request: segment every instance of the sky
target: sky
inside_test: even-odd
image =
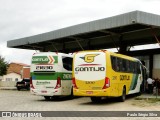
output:
[[[160,15],[160,0],[0,0],[0,56],[4,57],[6,61],[11,62],[18,62],[27,64],[31,64],[31,57],[36,51],[32,50],[28,50],[11,48],[7,48],[7,41],[25,37],[34,35],[47,32],[66,27],[95,20],[96,20],[113,16],[133,11],[138,10],[142,11],[156,14]],[[159,47],[157,44],[155,45],[150,45],[150,47]],[[143,46],[142,49],[148,48],[148,46]],[[136,47],[132,48],[133,49]]]

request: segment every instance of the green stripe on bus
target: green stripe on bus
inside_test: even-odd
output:
[[[60,72],[57,72],[53,73],[31,73],[32,79],[35,80],[57,80],[57,77],[60,77],[62,81],[63,80],[71,80],[72,78],[72,73],[64,73]]]
[[[132,82],[131,83],[130,90],[134,90],[136,87],[138,80],[138,74],[133,74]]]

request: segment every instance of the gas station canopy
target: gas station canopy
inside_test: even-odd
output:
[[[138,45],[141,45],[155,43],[159,42],[158,38],[160,37],[160,15],[157,15],[139,11],[134,11],[132,12],[131,12],[115,16],[102,19],[85,23],[76,25],[70,27],[64,28],[49,32],[32,36],[9,41],[7,42],[7,46],[11,48],[31,49],[33,50],[48,51],[69,52],[73,52],[78,50],[99,49],[116,48],[120,47],[120,50],[125,51],[127,47]]]

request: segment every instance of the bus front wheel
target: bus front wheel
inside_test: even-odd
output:
[[[97,103],[101,101],[101,97],[91,97],[91,101]]]
[[[123,87],[122,96],[120,96],[120,102],[124,102],[126,98],[126,91],[125,87]]]
[[[44,96],[45,100],[51,100],[51,97],[49,96]]]
[[[70,98],[71,98],[75,97],[73,95],[73,88],[72,86],[71,91]]]

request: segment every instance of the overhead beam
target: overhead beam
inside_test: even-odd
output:
[[[144,55],[142,56],[153,54],[160,54],[160,48],[155,48],[157,49],[147,49],[143,50],[129,51],[128,50],[127,55],[134,56],[140,56]]]

